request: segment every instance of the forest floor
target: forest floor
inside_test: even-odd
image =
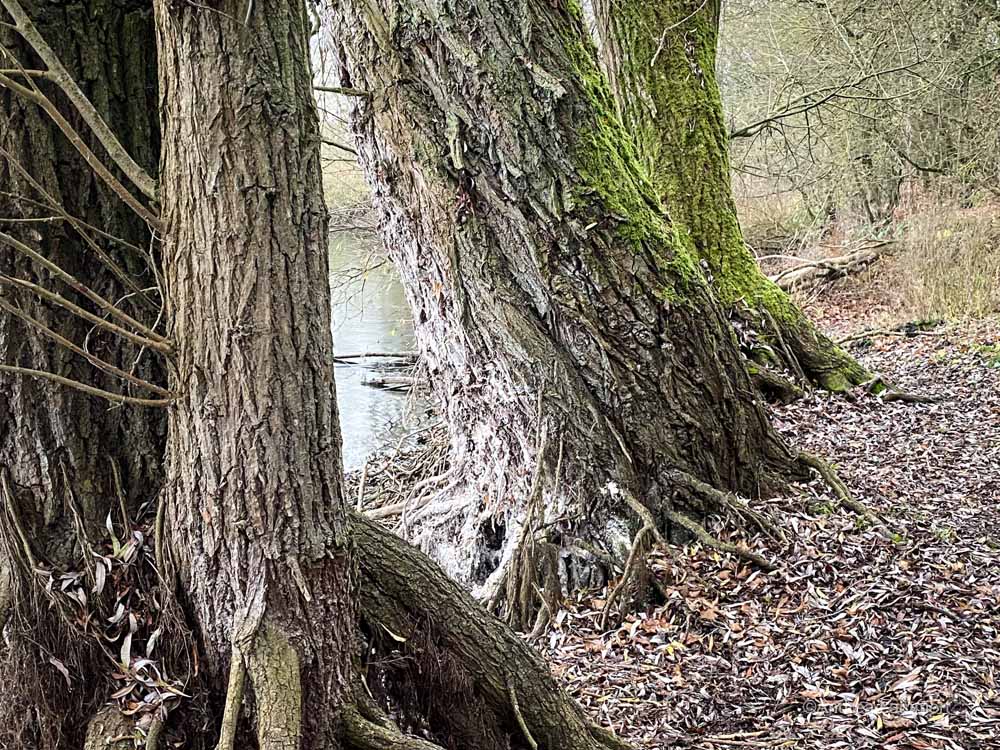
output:
[[[576,698],[604,723],[641,747],[742,748],[1000,748],[1000,317],[939,327],[910,336],[875,336],[854,341],[851,349],[867,366],[904,389],[942,399],[932,404],[889,402],[865,394],[853,400],[816,393],[795,404],[775,409],[776,423],[792,444],[832,460],[854,495],[883,517],[874,524],[846,509],[819,483],[802,487],[800,496],[767,501],[765,507],[784,522],[787,545],[759,537],[738,537],[722,518],[712,529],[725,540],[742,540],[780,565],[771,574],[697,546],[656,551],[650,559],[656,575],[671,593],[667,603],[628,615],[611,631],[599,628],[604,592],[583,595],[557,614],[553,629],[535,643]],[[847,286],[811,306],[810,311],[837,339],[884,322],[886,313]]]
[[[894,334],[862,336],[845,345],[869,368],[907,391],[937,397],[936,403],[887,402],[863,393],[852,399],[815,392],[795,404],[774,408],[775,423],[791,444],[832,461],[854,495],[883,519],[877,524],[846,509],[820,481],[797,488],[798,494],[761,503],[784,527],[787,543],[750,535],[719,517],[710,528],[720,539],[746,543],[779,566],[769,573],[697,545],[656,550],[649,563],[669,597],[664,604],[616,613],[607,629],[600,626],[607,591],[584,592],[555,615],[551,629],[534,642],[567,688],[600,721],[640,747],[733,750],[744,748],[848,748],[1000,750],[1000,316],[959,324],[906,325],[885,280],[854,277],[806,300],[808,313],[837,341],[875,328]],[[416,476],[440,474],[448,456],[444,429],[438,426],[422,451],[385,453],[366,470],[365,507],[377,507],[407,494]]]

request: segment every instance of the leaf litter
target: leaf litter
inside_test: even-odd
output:
[[[731,556],[694,545],[654,550],[648,562],[666,602],[623,616],[618,627],[602,633],[599,625],[607,591],[583,593],[557,613],[549,632],[534,641],[565,686],[597,719],[640,747],[745,748],[881,748],[906,750],[1000,748],[1000,340],[1000,320],[990,319],[946,328],[939,336],[874,337],[853,342],[855,356],[900,388],[942,399],[932,404],[888,402],[864,393],[853,400],[817,393],[773,411],[776,425],[792,444],[831,460],[855,496],[883,517],[880,525],[849,512],[819,481],[799,487],[802,494],[753,504],[780,519],[789,539],[784,547],[716,518],[711,530],[726,541],[739,541],[781,563],[769,574]]]

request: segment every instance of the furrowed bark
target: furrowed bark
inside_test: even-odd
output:
[[[623,561],[628,551],[628,526],[638,526],[615,484],[625,486],[652,509],[700,508],[686,496],[679,474],[751,496],[782,486],[795,462],[769,425],[728,324],[699,268],[692,245],[668,221],[643,167],[633,152],[578,12],[564,4],[460,0],[445,13],[417,0],[388,0],[366,3],[339,1],[330,3],[335,37],[344,47],[343,83],[372,93],[356,103],[355,126],[359,153],[375,196],[384,235],[409,295],[419,344],[451,431],[452,464],[457,483],[421,513],[427,521],[413,536],[463,582],[498,584],[520,538],[533,470],[541,461],[544,515],[526,537],[570,547],[578,537],[602,545]],[[585,557],[566,554],[560,563],[572,586],[584,583],[597,566]]]
[[[30,540],[37,562],[57,573],[79,569],[90,561],[90,549],[83,549],[79,527],[90,540],[102,540],[105,517],[120,505],[112,465],[118,466],[127,513],[132,515],[154,496],[161,482],[165,416],[160,410],[111,408],[106,401],[40,380],[6,372],[0,375],[0,472],[8,472],[14,503],[0,512],[4,538],[1,567],[7,570],[10,611],[1,615],[9,636],[0,648],[0,746],[44,748],[82,747],[87,721],[106,697],[101,680],[111,664],[94,644],[83,643],[58,617],[38,590],[40,578],[26,569],[12,520],[15,515]],[[0,230],[28,245],[105,299],[117,301],[134,291],[100,261],[99,252],[144,288],[155,284],[143,253],[94,233],[97,249],[86,242],[35,187],[40,186],[70,215],[144,250],[151,243],[148,229],[93,173],[43,110],[9,90],[0,87],[0,146],[11,158],[0,155]],[[155,97],[156,70],[150,7],[141,3],[85,0],[71,4],[27,2],[24,10],[123,144],[147,170],[156,166],[159,140]],[[27,290],[5,287],[0,293],[6,306],[0,313],[0,364],[45,371],[110,392],[142,395],[111,372],[103,372],[8,311],[15,309],[118,369],[159,386],[166,386],[162,365],[138,348],[46,303]],[[0,274],[44,286],[94,313],[101,311],[39,264],[3,244],[0,248]],[[99,147],[77,112],[50,80],[36,81],[93,149]],[[14,31],[0,26],[0,42],[26,70],[42,66],[29,45]],[[149,327],[155,327],[155,311],[126,299],[120,307]],[[64,664],[70,675],[69,685],[49,658]],[[8,56],[0,67],[15,67]]]
[[[207,684],[218,696],[224,694],[229,670],[245,668],[257,748],[264,750],[337,747],[339,711],[352,684],[354,624],[339,431],[333,377],[327,261],[327,214],[322,200],[318,120],[312,96],[305,5],[291,0],[255,2],[246,27],[232,20],[248,13],[245,4],[231,0],[213,8],[159,0],[155,3],[163,127],[161,175],[164,268],[176,355],[172,386],[179,395],[169,419],[166,496],[169,542],[187,609],[197,626]],[[245,730],[237,733],[237,747],[252,743]]]
[[[763,365],[784,369],[816,386],[833,391],[844,391],[870,378],[865,369],[815,327],[788,295],[764,275],[743,239],[731,189],[728,140],[715,68],[721,0],[667,0],[659,3],[640,0],[595,0],[594,9],[602,45],[602,57],[620,112],[637,155],[652,176],[657,191],[674,223],[689,234],[698,258],[707,264],[715,293],[733,318],[747,318],[756,335],[743,342],[749,353]]]

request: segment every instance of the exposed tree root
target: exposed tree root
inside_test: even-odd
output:
[[[738,545],[722,541],[714,537],[700,524],[684,514],[672,509],[667,509],[663,512],[669,520],[685,529],[706,547],[733,555],[752,563],[767,571],[776,570],[775,564],[753,551]]]
[[[538,745],[534,738],[521,710],[519,704],[516,691],[512,683],[508,682],[508,693],[510,700],[511,706],[523,736],[531,750],[538,750]]]
[[[746,519],[766,534],[783,543],[787,542],[787,538],[781,526],[766,514],[754,510],[742,502],[733,494],[719,490],[698,479],[689,473],[679,471],[674,473],[674,480],[710,506],[725,511],[730,511],[739,517]]]
[[[877,395],[885,402],[899,401],[909,403],[934,403],[941,402],[941,398],[908,392],[901,389],[888,381],[880,374],[876,373],[874,377],[862,384],[870,393]]]
[[[159,741],[166,723],[162,720],[156,719],[151,724],[147,733],[144,745],[144,750],[158,750],[159,745]]]
[[[816,471],[820,476],[834,492],[842,504],[852,510],[859,515],[874,521],[881,522],[881,518],[865,504],[855,499],[832,466],[827,462],[819,457],[802,451],[798,456],[798,461],[803,465]]]
[[[356,750],[442,750],[442,746],[419,738],[405,735],[393,726],[375,722],[363,716],[356,706],[346,706],[342,712],[342,719],[345,745]]]
[[[805,391],[791,380],[779,374],[765,365],[748,363],[751,376],[755,386],[769,401],[786,404],[791,403],[805,396]]]
[[[635,536],[631,550],[619,583],[610,589],[601,615],[600,626],[602,630],[606,629],[610,615],[621,594],[627,587],[632,579],[640,575],[645,566],[645,558],[651,547],[650,539],[660,539],[656,526],[646,523]]]
[[[233,750],[240,714],[242,708],[245,686],[246,670],[241,649],[233,644],[228,682],[219,739],[215,750]]]
[[[358,557],[360,578],[359,595],[363,621],[372,641],[368,664],[369,684],[393,705],[393,713],[425,728],[448,745],[489,750],[505,748],[531,748],[527,736],[545,750],[624,750],[630,746],[613,742],[608,735],[595,729],[576,703],[562,692],[546,665],[528,644],[477,605],[471,596],[417,550],[369,520],[355,514],[351,522],[357,548],[366,552]],[[417,748],[428,750],[434,745],[367,744],[366,748]],[[421,681],[419,695],[405,693],[415,678]]]

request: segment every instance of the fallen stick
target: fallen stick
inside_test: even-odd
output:
[[[886,252],[886,248],[894,243],[892,239],[869,245],[839,257],[806,261],[801,264],[785,270],[771,277],[771,280],[784,290],[789,291],[808,282],[836,278],[868,266]]]

